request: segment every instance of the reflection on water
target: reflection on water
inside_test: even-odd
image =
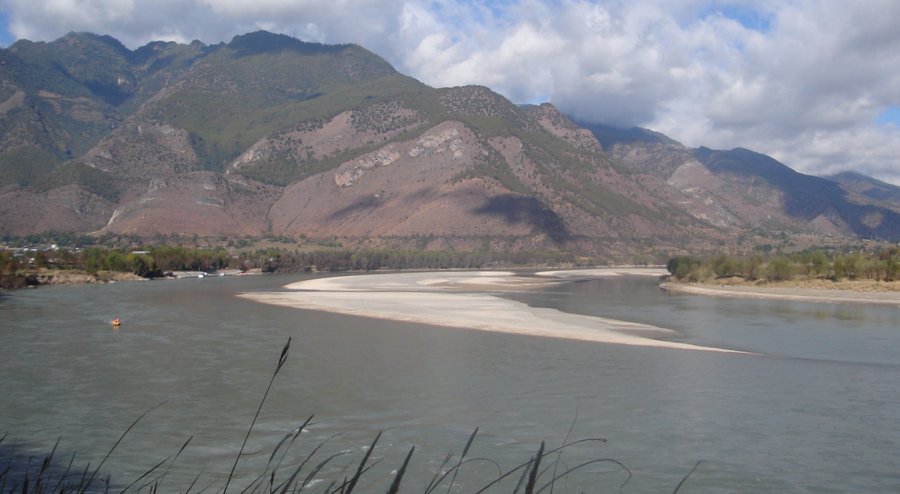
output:
[[[114,476],[132,480],[163,459],[175,454],[189,436],[194,438],[170,473],[165,490],[183,490],[201,470],[205,485],[226,477],[285,340],[293,338],[291,357],[276,381],[252,436],[240,478],[250,479],[274,444],[314,413],[314,422],[299,439],[298,458],[324,440],[328,454],[347,450],[353,453],[334,465],[350,467],[379,430],[385,433],[376,451],[386,459],[374,472],[369,490],[384,491],[410,445],[417,447],[404,492],[420,492],[449,451],[460,452],[473,428],[481,428],[469,455],[494,458],[506,469],[528,460],[543,439],[550,447],[561,443],[574,423],[572,437],[605,437],[607,443],[578,446],[562,457],[570,465],[587,458],[615,458],[634,473],[624,492],[670,492],[698,460],[704,460],[683,489],[690,492],[885,492],[898,490],[900,435],[900,339],[896,309],[667,295],[647,279],[617,279],[563,284],[541,292],[508,295],[538,305],[678,329],[685,342],[755,351],[763,357],[596,344],[437,328],[274,307],[236,298],[236,292],[274,289],[298,277],[250,277],[21,290],[0,303],[0,432],[36,451],[48,451],[59,436],[63,452],[95,465],[136,416],[164,401],[135,427],[107,464]],[[571,481],[568,492],[616,490],[625,477],[617,466],[600,464]],[[469,492],[495,471],[489,464],[474,464],[460,473],[460,492]],[[108,324],[115,315],[124,321],[119,331]]]

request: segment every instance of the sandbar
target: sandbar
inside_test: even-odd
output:
[[[678,331],[647,324],[563,312],[548,308],[538,308],[499,296],[496,292],[526,290],[581,278],[629,275],[658,276],[658,270],[636,272],[635,267],[620,271],[609,269],[592,273],[588,270],[559,271],[525,275],[504,271],[456,272],[422,272],[356,275],[313,279],[290,284],[284,287],[290,291],[242,293],[238,296],[259,302],[295,308],[464,329],[488,331],[529,336],[557,338],[602,343],[717,352],[746,353],[732,350],[695,345],[664,339],[679,337]]]
[[[662,283],[660,287],[670,292],[723,297],[794,301],[821,303],[857,303],[900,307],[900,292],[842,290],[763,286],[729,285],[704,285],[680,283]]]

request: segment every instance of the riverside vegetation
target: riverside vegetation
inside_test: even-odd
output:
[[[822,288],[843,283],[839,288],[853,288],[852,283],[876,282],[880,288],[892,288],[895,282],[900,281],[900,248],[892,246],[871,252],[857,251],[848,252],[814,249],[790,254],[768,255],[755,255],[744,257],[736,257],[723,254],[704,257],[678,256],[668,260],[667,267],[673,281],[700,283],[755,283],[801,284],[815,282]]]
[[[311,447],[298,440],[312,422],[312,415],[286,435],[272,448],[265,465],[248,481],[240,481],[235,474],[264,404],[279,373],[287,361],[291,342],[290,337],[282,350],[268,384],[227,476],[207,486],[197,486],[202,470],[188,486],[175,486],[165,483],[167,475],[191,442],[192,436],[172,455],[161,460],[137,478],[126,484],[121,484],[101,472],[103,467],[117,448],[144,417],[166,402],[153,407],[142,414],[122,433],[96,467],[74,468],[74,454],[68,460],[56,458],[59,442],[42,458],[32,457],[4,444],[7,434],[0,435],[0,493],[47,493],[142,492],[153,493],[175,490],[184,492],[213,490],[225,494],[232,486],[234,492],[251,493],[277,493],[315,492],[325,494],[349,494],[358,489],[397,494],[415,451],[415,445],[409,449],[399,467],[388,475],[387,487],[377,487],[377,479],[363,479],[364,475],[373,476],[376,468],[383,460],[375,452],[381,433],[377,434],[359,460],[347,459],[352,453],[346,450],[326,454],[327,440]],[[468,456],[478,431],[476,427],[458,457],[448,453],[422,490],[426,494],[437,492],[452,492],[461,472],[475,470],[476,465],[488,465],[496,473],[467,484],[473,485],[472,492],[480,493],[510,490],[527,494],[553,491],[555,486],[563,488],[571,476],[586,471],[591,465],[608,464],[615,468],[601,475],[616,475],[620,490],[629,482],[633,473],[618,460],[600,457],[562,459],[576,445],[604,444],[605,438],[590,438],[570,440],[568,433],[559,447],[549,449],[543,441],[534,455],[527,460],[507,470],[492,459]],[[699,462],[679,482],[672,493],[677,493],[697,468]]]
[[[175,271],[196,271],[213,272],[224,269],[268,272],[357,271],[416,269],[475,269],[498,266],[588,266],[593,260],[558,251],[496,251],[487,249],[466,251],[378,248],[345,248],[336,242],[299,248],[279,247],[256,248],[188,247],[167,245],[131,247],[92,246],[19,249],[0,249],[0,288],[17,288],[36,285],[104,282],[128,279],[159,278]]]

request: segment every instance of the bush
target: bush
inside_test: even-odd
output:
[[[667,263],[667,269],[672,276],[679,280],[686,279],[691,273],[702,265],[701,261],[695,258],[687,256],[680,256],[670,259]]]
[[[791,260],[783,256],[779,256],[769,262],[766,270],[767,274],[767,278],[771,281],[783,281],[791,279],[793,276],[793,266]]]

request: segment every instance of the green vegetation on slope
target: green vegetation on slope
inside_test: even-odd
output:
[[[404,91],[416,88],[417,83],[403,76],[393,75],[357,84],[337,87],[321,88],[308,94],[296,94],[289,98],[273,98],[268,94],[249,90],[232,93],[213,92],[196,89],[181,91],[172,95],[153,109],[151,116],[189,131],[196,139],[197,149],[204,162],[204,168],[218,171],[261,138],[297,126],[299,122],[323,122],[350,108],[398,97]],[[275,162],[271,170],[259,167],[242,170],[250,176],[268,183],[284,184],[310,174],[301,170],[292,173],[284,169],[297,166],[288,162]],[[328,169],[312,163],[312,169]]]
[[[59,158],[46,150],[31,145],[0,154],[0,184],[17,184],[21,186],[29,185],[51,173],[60,163]]]
[[[33,183],[38,189],[47,190],[62,186],[75,184],[81,186],[86,190],[111,202],[118,202],[120,186],[117,180],[104,171],[93,168],[82,163],[75,162],[65,164],[59,167],[50,174],[44,175]]]

